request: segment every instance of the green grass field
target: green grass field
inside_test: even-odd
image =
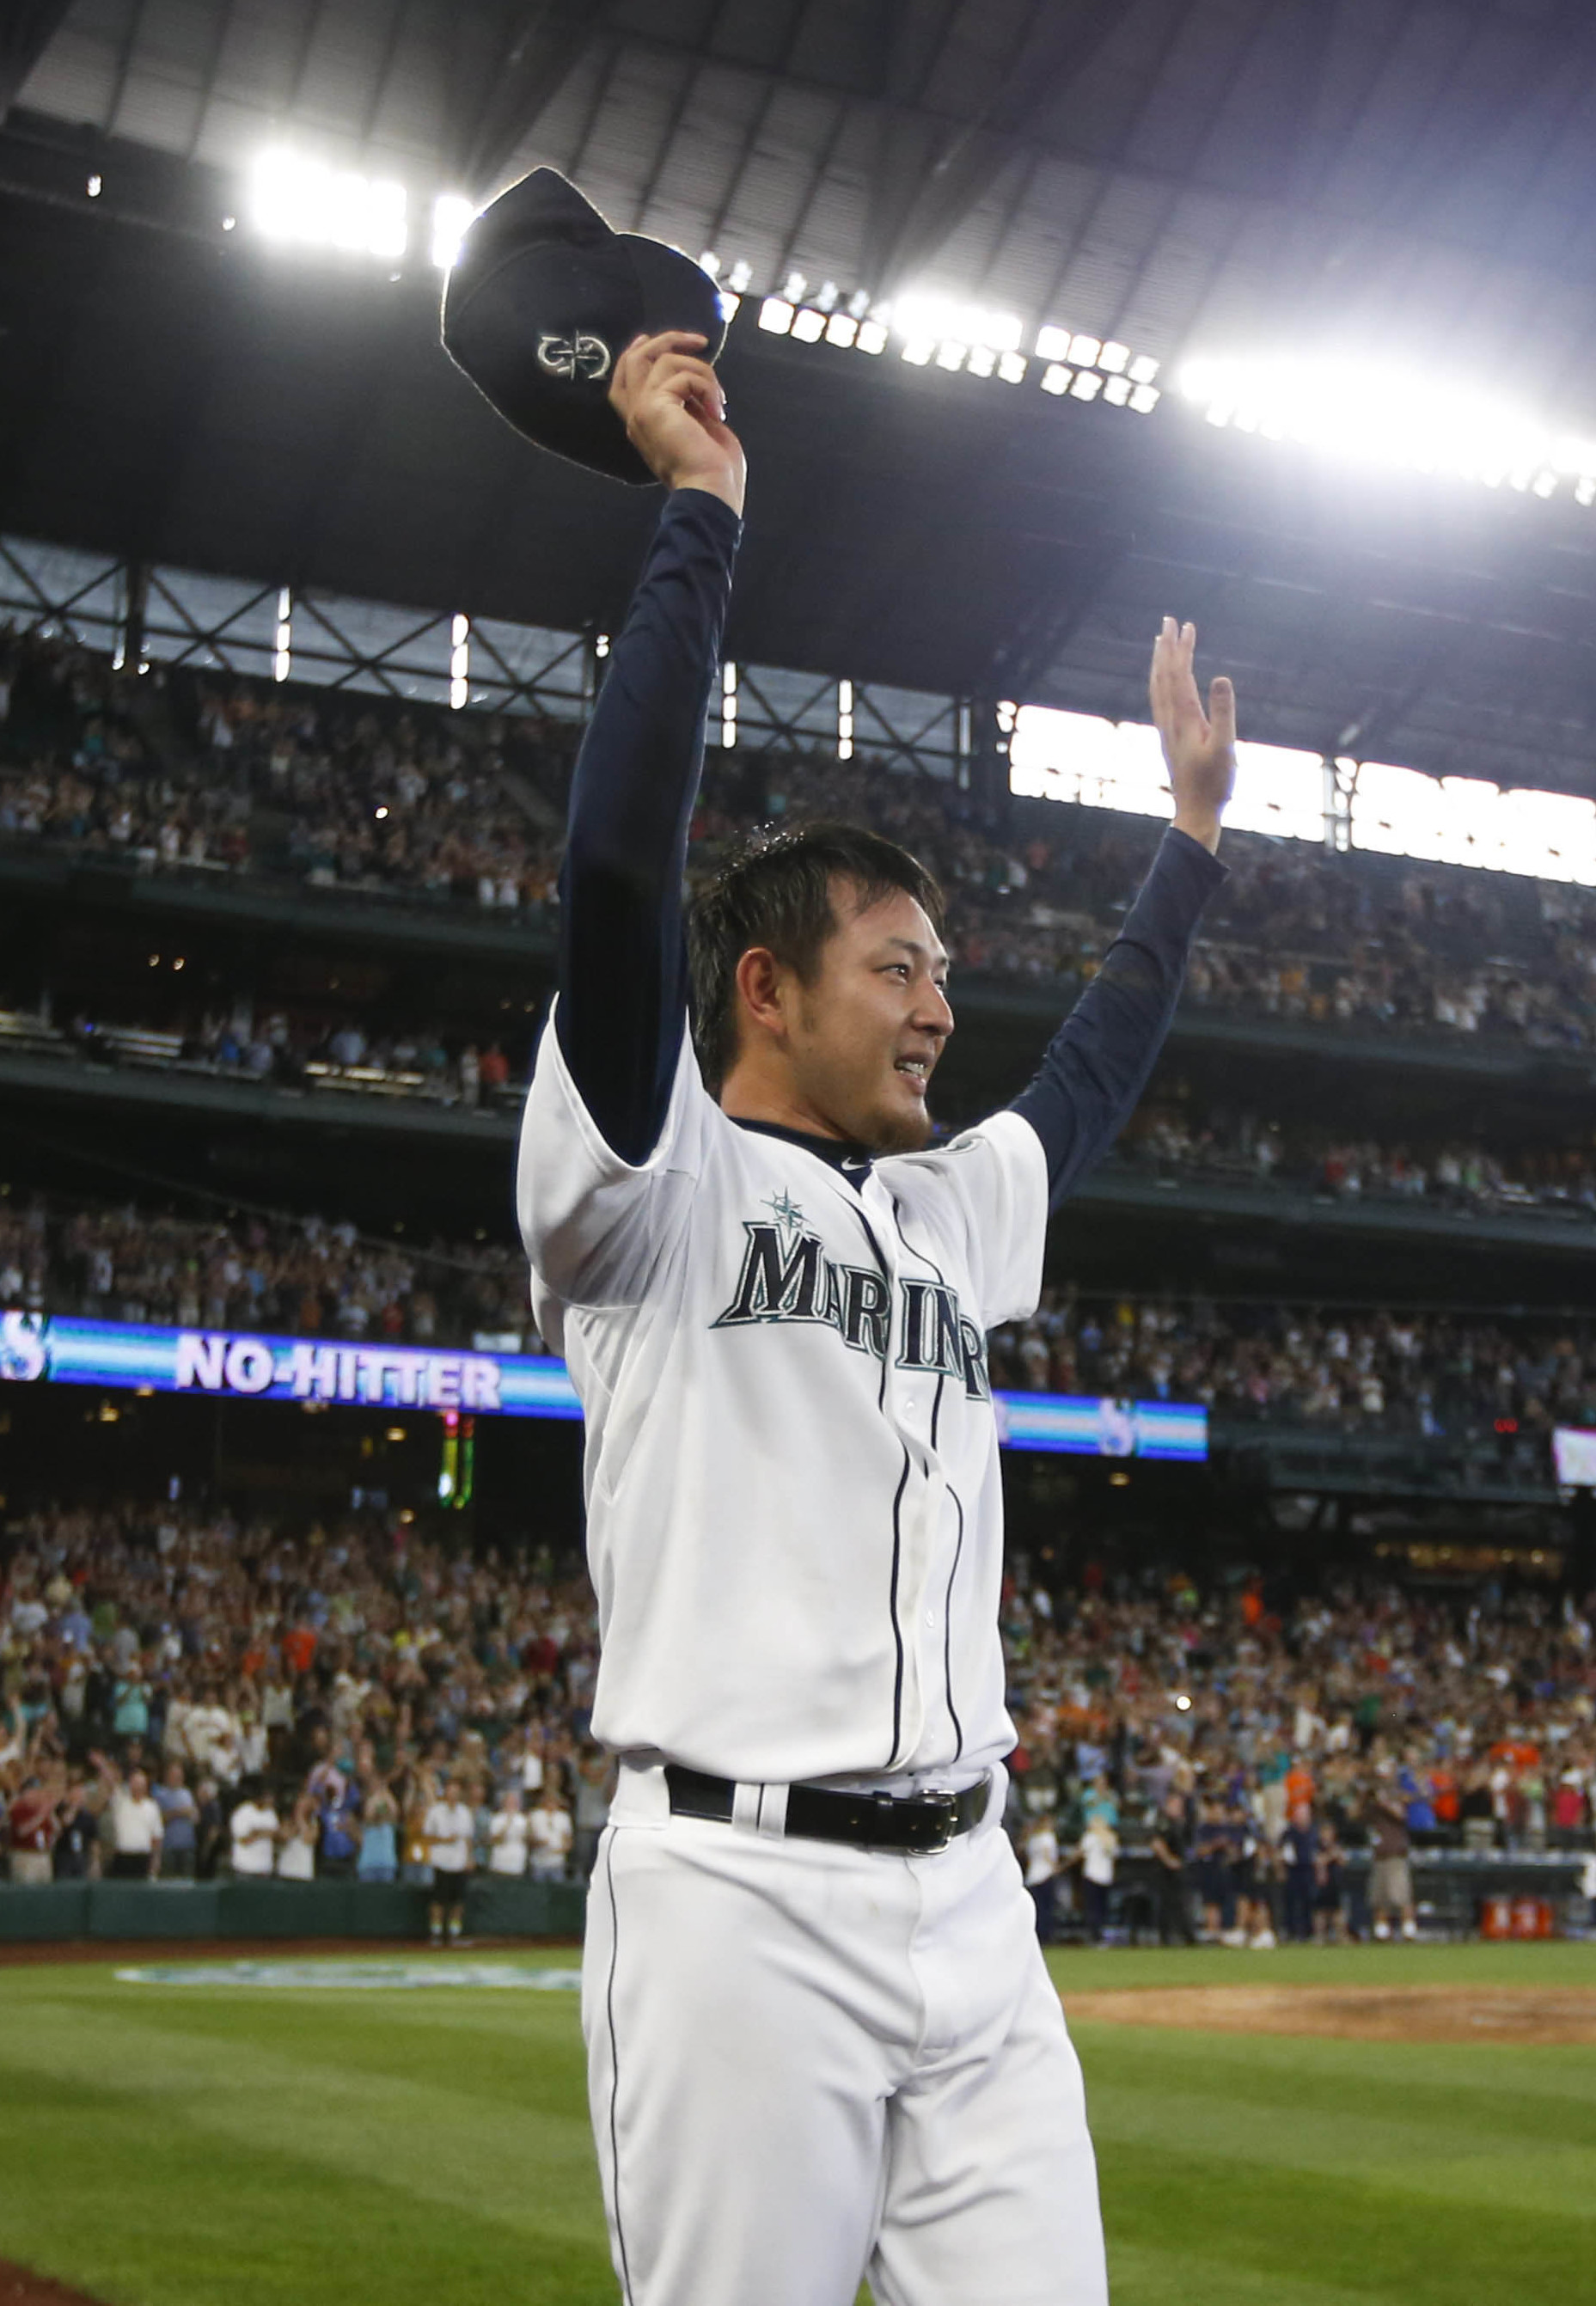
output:
[[[108,1966],[65,1964],[0,1969],[0,2251],[120,2306],[610,2306],[614,2299],[586,2125],[576,1995],[484,1989],[354,1992],[127,1985]],[[1596,2293],[1596,2048],[1399,2046],[1157,2030],[1079,2024],[1101,2167],[1115,2306],[1583,2306]],[[1596,1945],[1361,1950],[1250,1956],[1221,1952],[1059,1954],[1054,1967],[1063,1989],[1232,1982],[1596,1985]],[[183,1957],[151,1948],[149,1965]]]

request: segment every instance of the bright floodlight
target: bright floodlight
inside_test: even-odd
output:
[[[252,185],[252,214],[259,228],[269,237],[388,258],[403,255],[407,244],[406,198],[404,187],[392,181],[369,178],[353,171],[338,170],[277,148],[261,155],[255,167]]]
[[[463,195],[445,194],[438,197],[433,205],[431,251],[431,262],[439,269],[448,272],[454,264],[461,240],[475,212],[474,204]]]
[[[792,304],[785,299],[770,296],[762,302],[758,316],[758,325],[764,330],[780,335],[790,333],[795,315]]]
[[[998,352],[1019,350],[1024,328],[1019,315],[961,303],[952,299],[909,291],[895,302],[891,316],[895,330],[910,342],[952,340],[966,346],[981,346]]]
[[[1299,441],[1361,461],[1454,474],[1490,485],[1552,493],[1559,478],[1596,475],[1596,443],[1560,436],[1542,422],[1483,391],[1359,360],[1193,360],[1180,372],[1180,390],[1216,424]]]

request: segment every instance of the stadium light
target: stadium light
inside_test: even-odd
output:
[[[909,290],[894,302],[890,313],[892,328],[909,342],[928,340],[935,346],[949,341],[969,347],[980,345],[996,352],[1019,350],[1024,332],[1020,316],[998,310],[964,303],[956,300]]]
[[[277,147],[259,156],[251,180],[251,212],[257,227],[267,237],[391,259],[405,254],[408,241],[406,193],[402,184],[319,163]]]
[[[285,586],[279,590],[274,645],[273,678],[275,682],[281,683],[288,679],[291,669],[292,621],[292,596],[290,588]]]
[[[722,747],[730,749],[735,747],[737,740],[738,694],[738,670],[735,662],[726,661],[721,669],[721,741]]]
[[[1043,389],[1088,401],[1100,397],[1109,404],[1144,415],[1156,407],[1161,396],[1155,384],[1161,364],[1153,355],[1134,353],[1124,342],[1048,323],[1038,329],[1033,348],[1037,356],[1047,363],[1042,378]]]
[[[1534,415],[1468,383],[1450,384],[1420,372],[1350,358],[1196,359],[1182,367],[1178,381],[1183,395],[1213,425],[1301,443],[1357,461],[1444,474],[1549,497],[1568,481],[1582,505],[1596,500],[1596,441],[1562,433]]]
[[[451,621],[451,640],[449,703],[451,709],[461,709],[468,703],[470,652],[469,646],[470,619],[465,613],[457,613]]]
[[[878,357],[895,337],[900,359],[909,365],[1020,385],[1033,375],[1033,356],[1020,347],[1023,326],[1019,317],[998,310],[910,293],[892,303],[872,307],[867,291],[856,291],[843,303],[837,283],[828,279],[810,295],[805,276],[790,271],[780,294],[766,294],[758,303],[758,327],[769,333]],[[1159,403],[1157,359],[1134,354],[1125,343],[1049,325],[1037,332],[1035,353],[1054,355],[1037,363],[1039,383],[1050,395],[1095,400],[1145,416]],[[737,300],[722,296],[729,320]],[[747,269],[739,263],[730,278]]]
[[[474,203],[460,194],[441,194],[433,203],[431,249],[431,262],[440,270],[447,272],[452,269],[462,238],[476,212]]]

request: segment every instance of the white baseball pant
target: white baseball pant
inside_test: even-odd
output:
[[[590,2099],[614,2261],[626,2306],[851,2306],[866,2275],[878,2306],[1106,2306],[1107,2287],[1096,2172],[1079,2063],[1036,1938],[1033,1909],[1001,1823],[1002,1772],[984,1823],[936,1855],[908,1858],[670,1815],[662,1771],[626,1768],[591,1884],[582,1986]]]

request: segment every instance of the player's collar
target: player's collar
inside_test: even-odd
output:
[[[841,1140],[798,1131],[775,1123],[729,1115],[738,1128],[772,1137],[810,1153],[847,1175],[850,1182],[860,1183],[868,1171],[874,1157],[867,1147],[854,1140]]]

